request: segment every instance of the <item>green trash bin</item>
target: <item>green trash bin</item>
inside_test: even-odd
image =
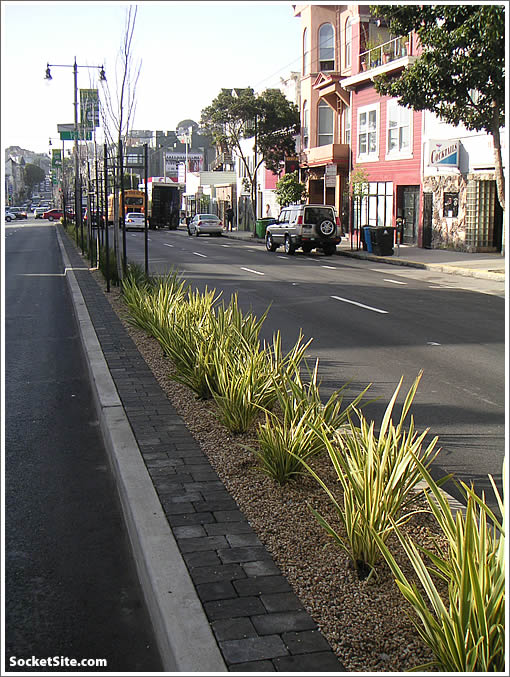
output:
[[[262,218],[256,220],[256,234],[258,238],[265,239],[266,233],[266,229],[269,224],[274,223],[275,219],[270,217],[266,217]]]

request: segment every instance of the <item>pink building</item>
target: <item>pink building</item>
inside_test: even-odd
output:
[[[345,232],[363,225],[396,226],[399,218],[399,230],[403,242],[422,245],[421,227],[422,197],[421,183],[422,151],[422,114],[399,106],[396,100],[378,95],[372,82],[375,76],[388,73],[398,73],[416,58],[417,46],[411,36],[391,36],[387,28],[370,17],[369,5],[295,5],[295,14],[302,20],[301,147],[301,166],[307,181],[310,201],[335,205],[341,215]],[[351,172],[359,168],[364,169],[368,178],[368,194],[363,201],[360,216],[348,201],[348,179]]]

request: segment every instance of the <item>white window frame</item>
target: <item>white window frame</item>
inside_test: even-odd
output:
[[[303,117],[302,132],[303,148],[306,149],[310,147],[309,128],[310,117],[309,114],[309,105],[306,99],[303,104]]]
[[[309,75],[311,70],[310,57],[311,56],[310,49],[309,29],[306,26],[303,32],[303,76]]]
[[[330,145],[334,143],[335,114],[329,105],[323,100],[319,100],[317,107],[317,147],[320,147],[322,145]],[[320,113],[321,109],[323,110],[327,110],[331,117],[331,132],[323,132],[321,133],[320,129],[321,117]],[[331,140],[329,143],[323,144],[320,143],[320,139],[325,136],[330,136]]]
[[[378,102],[361,107],[357,111],[356,148],[356,156],[358,162],[374,162],[379,160],[380,133],[379,129],[380,125],[380,103]],[[365,113],[368,122],[370,113],[375,111],[376,115],[375,136],[375,150],[371,152],[368,149],[369,139],[367,135],[367,152],[363,153],[360,152],[361,116]],[[367,134],[373,133],[368,130],[362,133]]]
[[[342,129],[343,139],[343,143],[350,146],[352,141],[352,108],[349,106],[345,106],[343,112],[343,122]]]
[[[413,119],[412,110],[398,105],[397,99],[391,99],[387,101],[386,108],[386,153],[385,160],[406,159],[413,159]],[[391,150],[389,148],[390,118],[393,111],[397,113],[398,118],[397,123],[397,127],[392,129],[400,130],[404,125],[399,124],[401,119],[401,111],[405,111],[408,115],[409,143],[409,147],[404,149],[399,148]]]
[[[350,16],[345,23],[345,34],[344,57],[344,68],[351,68],[352,62],[352,32],[353,20]]]
[[[330,22],[326,22],[319,27],[317,35],[318,39],[318,58],[319,70],[326,72],[331,72],[335,71],[335,28]],[[332,46],[321,45],[321,32],[327,27],[331,28],[332,34]],[[321,52],[326,49],[333,49],[333,54],[331,59],[320,58],[322,56]],[[323,69],[321,66],[321,62],[332,61],[333,65],[332,69]]]

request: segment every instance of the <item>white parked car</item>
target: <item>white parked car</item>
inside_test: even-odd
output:
[[[145,230],[145,214],[136,212],[131,212],[126,214],[125,220],[125,224],[126,230]]]
[[[296,248],[302,248],[303,252],[308,253],[314,249],[322,250],[326,256],[336,253],[336,246],[341,240],[341,227],[339,219],[333,206],[317,204],[293,205],[283,208],[277,220],[266,227],[266,250],[273,253],[279,246],[283,245],[286,254],[290,255],[294,254]]]
[[[4,214],[5,221],[8,222],[16,220],[16,215],[13,211],[12,213],[9,208],[6,208]]]
[[[33,214],[35,218],[36,219],[42,219],[42,215],[48,210],[44,207],[37,207],[33,209]]]
[[[224,229],[222,222],[217,215],[211,214],[196,214],[191,221],[188,227],[188,235],[194,235],[198,237],[201,234],[205,234],[221,236]]]

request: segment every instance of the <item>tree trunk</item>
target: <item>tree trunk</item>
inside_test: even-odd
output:
[[[500,117],[494,101],[493,103],[494,114],[493,119],[492,131],[494,150],[495,174],[498,198],[503,211],[505,211],[505,187],[501,153],[500,130]]]

